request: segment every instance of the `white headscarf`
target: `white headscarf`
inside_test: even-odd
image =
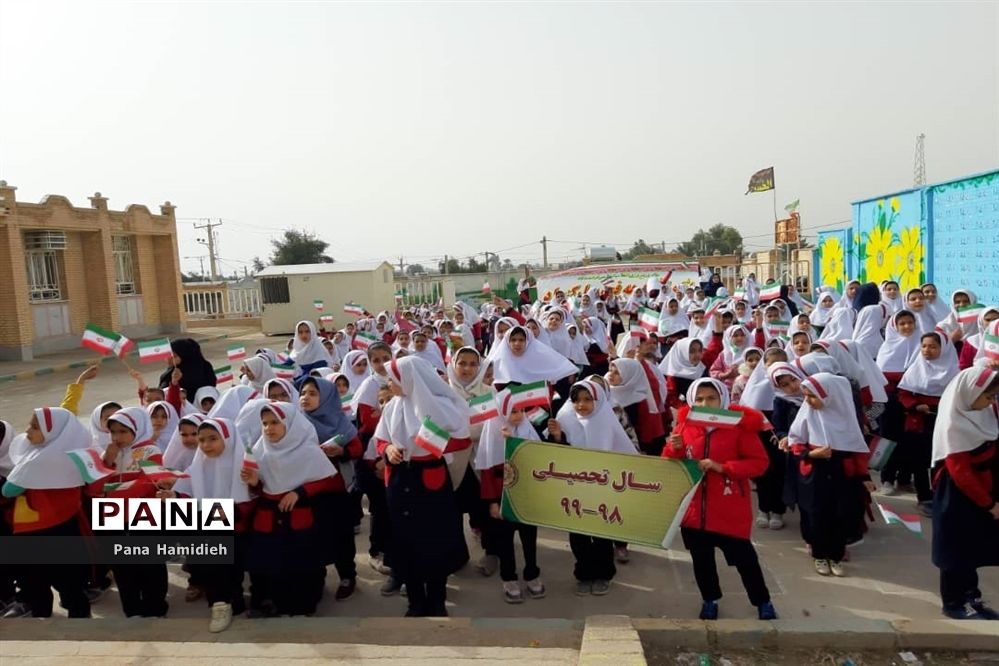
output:
[[[224,450],[216,457],[207,457],[199,447],[193,455],[193,460],[187,470],[190,478],[180,479],[174,487],[177,492],[196,498],[231,498],[237,503],[250,501],[249,488],[240,478],[244,449],[237,430],[231,421],[226,419],[207,419],[203,424],[217,431],[224,443]]]
[[[318,437],[312,424],[296,405],[290,403],[272,402],[261,406],[260,415],[267,410],[275,415],[286,427],[286,435],[276,442],[269,442],[264,434],[254,445],[253,452],[259,466],[259,473],[265,492],[273,495],[284,494],[307,483],[337,475],[336,468],[318,445]]]
[[[261,408],[271,402],[264,398],[253,398],[246,402],[240,410],[234,422],[240,437],[240,441],[245,443],[254,442],[260,439],[262,435]]]
[[[739,400],[740,405],[767,412],[773,410],[775,396],[773,387],[768,377],[767,368],[764,362],[765,352],[764,356],[757,365],[748,379]]]
[[[881,403],[886,403],[888,398],[885,388],[889,383],[886,377],[874,360],[862,348],[859,343],[852,341],[840,341],[855,362],[859,365],[864,374],[865,382],[860,383],[869,387],[872,397],[872,402]]]
[[[310,365],[314,363],[321,362],[328,367],[333,367],[333,359],[325,348],[314,324],[306,319],[296,323],[292,350],[290,356],[299,366]],[[298,336],[298,329],[303,324],[307,326],[310,332],[310,340],[306,343],[301,342]]]
[[[836,451],[858,453],[870,453],[859,424],[852,391],[848,378],[826,373],[818,373],[802,381],[802,388],[807,390],[822,401],[822,408],[817,410],[813,408],[805,401],[790,428],[788,436],[790,444],[804,444],[814,446],[828,446]]]
[[[898,384],[899,389],[928,396],[941,396],[945,388],[959,372],[957,355],[954,346],[947,335],[939,333],[933,333],[940,342],[941,348],[940,356],[934,360],[926,360],[922,354],[918,353]]]
[[[702,362],[694,364],[690,362],[690,345],[694,340],[690,338],[684,338],[677,341],[671,348],[659,365],[660,368],[667,377],[675,377],[687,379],[694,379],[701,378],[704,374],[705,368]]]
[[[536,341],[530,329],[517,325],[507,331],[503,338],[497,345],[496,353],[491,359],[493,363],[494,383],[501,384],[516,382],[525,384],[543,380],[552,384],[579,371],[577,367],[566,358],[551,348]],[[509,345],[509,339],[512,331],[522,331],[526,336],[526,348],[520,356],[515,355]]]
[[[288,401],[297,404],[299,399],[299,392],[292,382],[286,379],[280,378],[276,378],[270,380],[265,384],[260,392],[260,396],[269,399],[269,393],[272,386],[278,386],[286,392],[288,396]],[[232,420],[231,418],[226,420]]]
[[[684,310],[680,305],[680,301],[675,296],[671,296],[667,300],[659,314],[658,334],[669,336],[685,330],[689,330],[691,323],[689,318]],[[669,303],[676,301],[678,308],[676,314],[669,314]]]
[[[388,371],[390,381],[401,387],[404,395],[396,397],[386,405],[375,432],[375,438],[387,441],[404,451],[407,461],[414,455],[419,456],[427,454],[413,440],[420,430],[424,420],[429,417],[435,424],[449,433],[452,438],[469,438],[469,416],[467,402],[456,394],[440,377],[429,363],[417,357],[410,356],[389,362]]]
[[[889,317],[895,314],[904,308],[904,303],[902,295],[898,295],[893,298],[888,297],[885,292],[885,284],[882,284],[879,289],[881,297],[881,302],[887,307],[887,316]]]
[[[972,410],[971,406],[997,377],[994,369],[974,366],[963,371],[945,388],[938,407],[932,442],[932,466],[950,455],[973,451],[985,443],[999,438],[999,422],[995,403],[981,410]]]
[[[560,323],[555,330],[546,329],[550,338],[550,346],[556,351],[566,358],[571,360],[572,348],[572,341],[568,333],[565,322],[565,312],[557,308],[553,308],[544,313],[545,324],[552,315],[560,317]]]
[[[856,314],[851,306],[837,306],[830,315],[824,328],[820,336],[820,340],[827,340],[834,341],[850,339],[853,337],[854,325]]]
[[[179,417],[174,407],[169,402],[163,401],[155,401],[147,406],[147,411],[151,418],[156,408],[162,408],[165,412],[167,416],[167,422],[153,442],[161,451],[165,451],[173,435],[177,428]]]
[[[935,300],[931,302],[924,294],[925,306],[930,312],[932,319],[934,325],[947,317],[950,312],[950,305],[941,298],[938,289]],[[925,283],[919,287],[921,291],[927,286],[932,286],[936,289],[935,285],[931,283]],[[929,330],[932,330],[932,325]]]
[[[816,306],[810,314],[810,320],[813,325],[822,327],[826,326],[831,317],[835,307],[838,295],[835,291],[830,290],[822,292],[816,302]]]
[[[920,337],[918,320],[916,320],[913,331],[908,337],[902,336],[897,327],[897,318],[901,315],[911,315],[915,319],[915,314],[907,310],[902,310],[892,316],[888,323],[885,333],[885,340],[878,353],[876,361],[879,368],[885,373],[904,373],[914,355],[919,353],[920,347]]]
[[[570,353],[568,357],[575,365],[584,366],[590,365],[586,352],[588,346],[588,342],[576,324],[572,323],[566,323],[565,328],[570,339]],[[574,339],[570,333],[571,329],[576,329],[576,334]]]
[[[967,296],[970,301],[969,305],[974,305],[978,303],[977,297],[975,293],[968,289],[958,289],[952,293],[950,301],[950,307],[948,313],[943,320],[938,322],[939,327],[942,328],[949,333],[959,328],[962,332],[963,338],[968,338],[975,334],[978,330],[978,324],[977,320],[964,323],[960,322],[957,310],[953,305],[955,297],[959,294],[963,294]]]
[[[882,303],[866,306],[858,313],[852,339],[860,344],[871,359],[875,358],[884,340],[882,333],[888,315],[887,306]]]
[[[841,370],[839,363],[833,357],[826,353],[816,352],[812,352],[794,360],[792,365],[800,371],[805,376],[810,376],[821,373],[840,374]]]
[[[778,386],[778,379],[783,376],[790,376],[802,381],[808,376],[795,366],[785,362],[776,362],[768,368],[767,373],[774,391],[783,399],[797,405],[801,405],[803,401],[803,396],[799,394],[788,394]]]
[[[257,355],[244,360],[243,365],[252,373],[253,377],[251,380],[248,375],[243,376],[244,385],[250,386],[257,390],[261,390],[264,384],[268,381],[276,377],[271,365],[271,361],[266,357],[261,355]]]
[[[176,427],[163,455],[163,466],[171,470],[184,471],[189,467],[197,450],[197,444],[193,449],[189,449],[183,445],[180,426],[184,424],[191,424],[197,429],[208,417],[200,414],[190,414],[180,418]]]
[[[636,359],[621,358],[611,361],[610,365],[616,368],[621,377],[622,384],[618,386],[610,386],[611,397],[614,403],[622,408],[639,402],[644,401],[648,407],[650,412],[654,414],[661,411],[656,399],[641,361]]]
[[[361,350],[353,350],[344,357],[341,369],[341,373],[346,376],[349,386],[348,393],[352,395],[356,394],[364,380],[370,375],[370,364],[367,365],[364,372],[358,373],[354,371],[354,366],[361,360],[367,361],[367,356],[365,352]],[[428,347],[432,344],[428,340]]]
[[[92,438],[92,446],[103,449],[107,447],[111,440],[110,434],[106,427],[102,426],[101,421],[101,414],[106,407],[110,406],[114,406],[118,409],[122,408],[119,403],[112,401],[100,403],[92,412],[90,419],[90,430]]]
[[[351,338],[344,329],[340,329],[333,334],[331,340],[336,352],[336,359],[342,360],[349,351],[351,351]],[[340,336],[340,342],[337,341],[337,336]]]
[[[201,404],[204,399],[211,399],[215,402],[217,402],[220,396],[219,390],[213,386],[203,386],[198,389],[194,397],[193,405],[198,412],[205,415],[207,412],[203,410]]]
[[[43,436],[43,442],[37,446],[27,441],[27,434],[20,434],[9,443],[13,468],[8,475],[7,482],[26,489],[54,489],[78,487],[84,485],[81,473],[67,453],[72,450],[90,448],[91,439],[89,433],[72,412],[64,408],[35,408],[34,413]]]
[[[590,333],[585,335],[589,344],[596,344],[601,353],[607,353],[610,344],[609,335],[605,324],[603,320],[596,316],[591,316],[584,320],[590,328]]]
[[[422,359],[431,365],[434,369],[442,372],[446,371],[446,366],[439,347],[433,338],[427,337],[426,345],[422,351],[416,351],[415,336],[421,332],[414,332],[412,337],[415,339],[410,344],[409,355]]]
[[[737,360],[745,349],[751,346],[752,342],[749,330],[740,324],[733,324],[726,329],[723,334],[723,355],[725,364],[731,366]],[[736,346],[732,339],[734,333],[741,330],[744,334],[745,338],[744,343],[740,346]]]
[[[256,390],[249,386],[238,385],[230,388],[222,393],[219,399],[209,412],[208,418],[224,418],[230,420],[234,420],[237,416],[244,405],[253,397],[260,395]]]
[[[14,464],[11,455],[10,448],[15,435],[12,425],[6,421],[0,420],[0,425],[3,429],[2,437],[0,437],[0,477],[6,478],[10,473]]]
[[[610,399],[605,389],[594,381],[586,379],[575,383],[572,388],[580,387],[586,390],[593,398],[593,410],[588,416],[579,416],[574,408],[567,411],[561,410],[557,418],[566,440],[570,445],[580,448],[621,453],[638,454],[635,445],[624,430],[613,410]]]
[[[985,318],[987,314],[992,313],[999,314],[999,306],[989,306],[981,311],[977,319],[978,332],[967,338],[965,342],[980,351],[983,346],[983,334],[988,327],[988,323]],[[976,354],[977,357],[984,354]]]
[[[727,386],[722,381],[708,377],[698,379],[691,383],[686,392],[685,398],[688,405],[693,406],[695,405],[697,391],[702,385],[711,385],[719,395],[720,405],[720,409],[728,409],[731,403],[730,394]]]

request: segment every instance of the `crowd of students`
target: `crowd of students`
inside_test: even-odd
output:
[[[406,594],[408,616],[445,616],[446,578],[469,562],[464,515],[486,553],[473,565],[486,576],[498,571],[506,603],[545,597],[535,526],[507,521],[500,515],[505,439],[514,436],[604,451],[698,461],[705,475],[681,523],[681,539],[691,556],[704,619],[718,618],[721,595],[714,550],[736,569],[761,620],[777,618],[751,538],[752,529],[782,529],[787,511],[798,510],[800,531],[820,576],[847,576],[846,561],[869,527],[872,492],[889,496],[914,487],[919,510],[934,520],[933,561],[939,567],[943,614],[955,618],[999,619],[980,597],[977,568],[999,564],[999,510],[996,397],[999,386],[990,340],[999,335],[999,307],[978,308],[974,293],[962,289],[943,303],[932,284],[901,294],[897,284],[848,284],[843,295],[822,287],[811,304],[788,285],[767,301],[751,275],[733,299],[715,275],[699,289],[650,280],[645,289],[596,288],[570,296],[558,290],[533,301],[525,288],[516,304],[496,297],[478,309],[460,301],[452,308],[424,305],[359,317],[335,332],[302,320],[285,350],[260,349],[242,362],[238,384],[220,393],[214,372],[193,339],[173,340],[174,357],[154,388],[135,373],[140,407],[109,401],[93,407],[88,429],[75,418],[92,368],[69,386],[61,406],[37,408],[24,434],[0,420],[0,468],[4,534],[86,535],[86,507],[93,497],[231,497],[238,511],[236,562],[189,566],[188,601],[205,598],[211,606],[211,631],[225,630],[233,616],[311,615],[322,597],[328,565],[338,572],[337,601],[356,591],[355,539],[365,497],[370,517],[369,562],[386,577],[382,595]],[[87,617],[93,600],[115,581],[125,616],[164,616],[168,613],[166,564],[126,564],[111,567],[10,567],[0,570],[0,597],[7,617],[51,615],[54,587],[71,617]],[[571,532],[576,595],[609,594],[617,566],[629,560],[628,544]],[[114,476],[86,485],[65,452],[86,447],[96,448]],[[551,408],[544,419],[529,419],[510,389],[541,381],[547,384]],[[736,426],[707,427],[690,419],[693,406],[728,409],[742,415]],[[482,423],[470,421],[470,400],[493,394],[498,414]],[[149,481],[138,468],[142,460],[187,473],[185,478]],[[888,439],[898,443],[873,480],[868,464],[873,448]],[[447,436],[432,446],[422,430],[428,421]],[[521,543],[522,567],[518,569],[515,535]]]

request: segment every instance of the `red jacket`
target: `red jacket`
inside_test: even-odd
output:
[[[743,539],[750,538],[753,518],[752,496],[750,479],[763,475],[769,464],[768,456],[757,434],[767,426],[761,411],[734,404],[728,409],[744,412],[742,422],[735,428],[717,428],[709,433],[703,427],[685,424],[691,407],[685,405],[679,412],[673,434],[682,435],[683,447],[678,450],[668,443],[663,450],[662,458],[702,460],[708,458],[723,466],[723,473],[707,471],[698,487],[681,524],[684,528],[700,529]]]

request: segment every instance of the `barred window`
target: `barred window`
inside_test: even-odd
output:
[[[54,301],[62,299],[57,252],[50,250],[43,251],[35,250],[26,252],[26,259],[28,278],[29,302],[35,302]]]
[[[131,238],[127,236],[112,236],[112,250],[115,273],[116,295],[131,295],[136,293],[132,257],[132,245]]]
[[[263,304],[269,304],[290,303],[290,298],[288,281],[286,277],[266,277],[260,279],[261,296]]]

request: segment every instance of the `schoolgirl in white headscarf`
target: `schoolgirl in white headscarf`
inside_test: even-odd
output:
[[[349,384],[348,393],[356,396],[356,392],[360,387],[362,383],[370,374],[370,370],[366,352],[359,350],[353,350],[345,356],[340,372],[346,376]]]
[[[171,404],[165,401],[157,401],[148,405],[146,409],[149,414],[151,420],[157,410],[161,410],[165,413],[166,423],[155,435],[154,443],[161,451],[165,451],[167,446],[176,430],[179,419],[177,412]]]
[[[834,341],[852,339],[854,333],[856,313],[851,306],[837,306],[830,315],[819,339],[822,340]]]
[[[593,400],[593,411],[587,415],[582,415],[575,410],[560,410],[557,420],[562,431],[565,441],[572,446],[594,450],[633,454],[639,453],[635,445],[625,431],[613,410],[610,398],[605,388],[589,379],[573,383],[570,393],[570,402],[576,402],[571,399],[581,391],[587,392]]]
[[[588,344],[597,346],[601,353],[607,354],[610,344],[609,335],[604,321],[598,317],[592,316],[583,320],[584,332]]]
[[[921,352],[915,356],[899,383],[899,389],[927,396],[939,397],[950,382],[959,372],[956,350],[946,335],[937,332],[926,334],[922,337],[934,336],[940,344],[940,355],[935,359],[927,359]]]
[[[22,490],[40,490],[72,488],[84,485],[81,473],[67,453],[72,450],[89,448],[91,440],[86,428],[67,409],[43,407],[33,410],[33,425],[41,434],[42,441],[36,444],[30,441],[29,435],[24,433],[11,437],[8,446],[13,466],[7,477],[7,483]],[[13,433],[9,426],[4,429]]]
[[[271,361],[265,356],[257,355],[244,360],[242,366],[242,377],[241,382],[245,385],[250,386],[258,391],[262,389],[263,385],[268,381],[276,377],[275,373],[271,366]]]
[[[852,339],[860,344],[868,356],[872,359],[876,358],[878,352],[884,340],[882,332],[889,316],[888,308],[883,302],[863,307],[858,314],[853,332]]]
[[[121,408],[121,404],[111,401],[100,403],[91,413],[89,428],[92,438],[92,446],[103,450],[110,441],[111,437],[107,427],[107,420],[113,413]]]
[[[876,362],[883,373],[890,374],[903,374],[920,350],[920,334],[918,324],[915,315],[907,310],[902,310],[891,317],[886,328],[884,342],[879,350]],[[912,319],[912,324],[906,327],[907,335],[901,332],[898,325],[899,319]]]
[[[334,365],[333,359],[322,343],[322,339],[318,334],[315,324],[308,320],[302,320],[296,324],[294,341],[290,356],[305,372],[313,367],[330,367]],[[307,330],[307,335],[302,329],[303,325]]]
[[[568,356],[569,360],[578,366],[585,367],[589,365],[589,361],[586,352],[589,345],[587,339],[579,330],[575,323],[566,323],[565,328],[570,339],[570,352]]]
[[[579,371],[577,367],[566,358],[551,348],[536,341],[530,329],[517,325],[507,331],[502,340],[498,343],[496,353],[491,358],[493,366],[494,380],[495,384],[505,384],[512,382],[525,384],[543,380],[549,383],[554,383]],[[510,345],[510,338],[513,333],[523,334],[526,338],[525,348],[519,354],[515,353]]]
[[[658,334],[667,336],[674,335],[680,331],[689,330],[691,323],[688,316],[681,306],[679,300],[675,297],[670,296],[667,300],[660,313],[658,327]]]
[[[183,471],[189,467],[198,449],[197,430],[207,417],[200,414],[190,414],[180,418],[177,426],[163,454],[163,465],[169,469]],[[186,426],[194,428],[193,441],[185,441],[185,436],[181,429]]]
[[[810,320],[814,326],[825,327],[832,316],[839,295],[834,290],[829,290],[821,293],[817,299],[816,306],[810,314]]]

